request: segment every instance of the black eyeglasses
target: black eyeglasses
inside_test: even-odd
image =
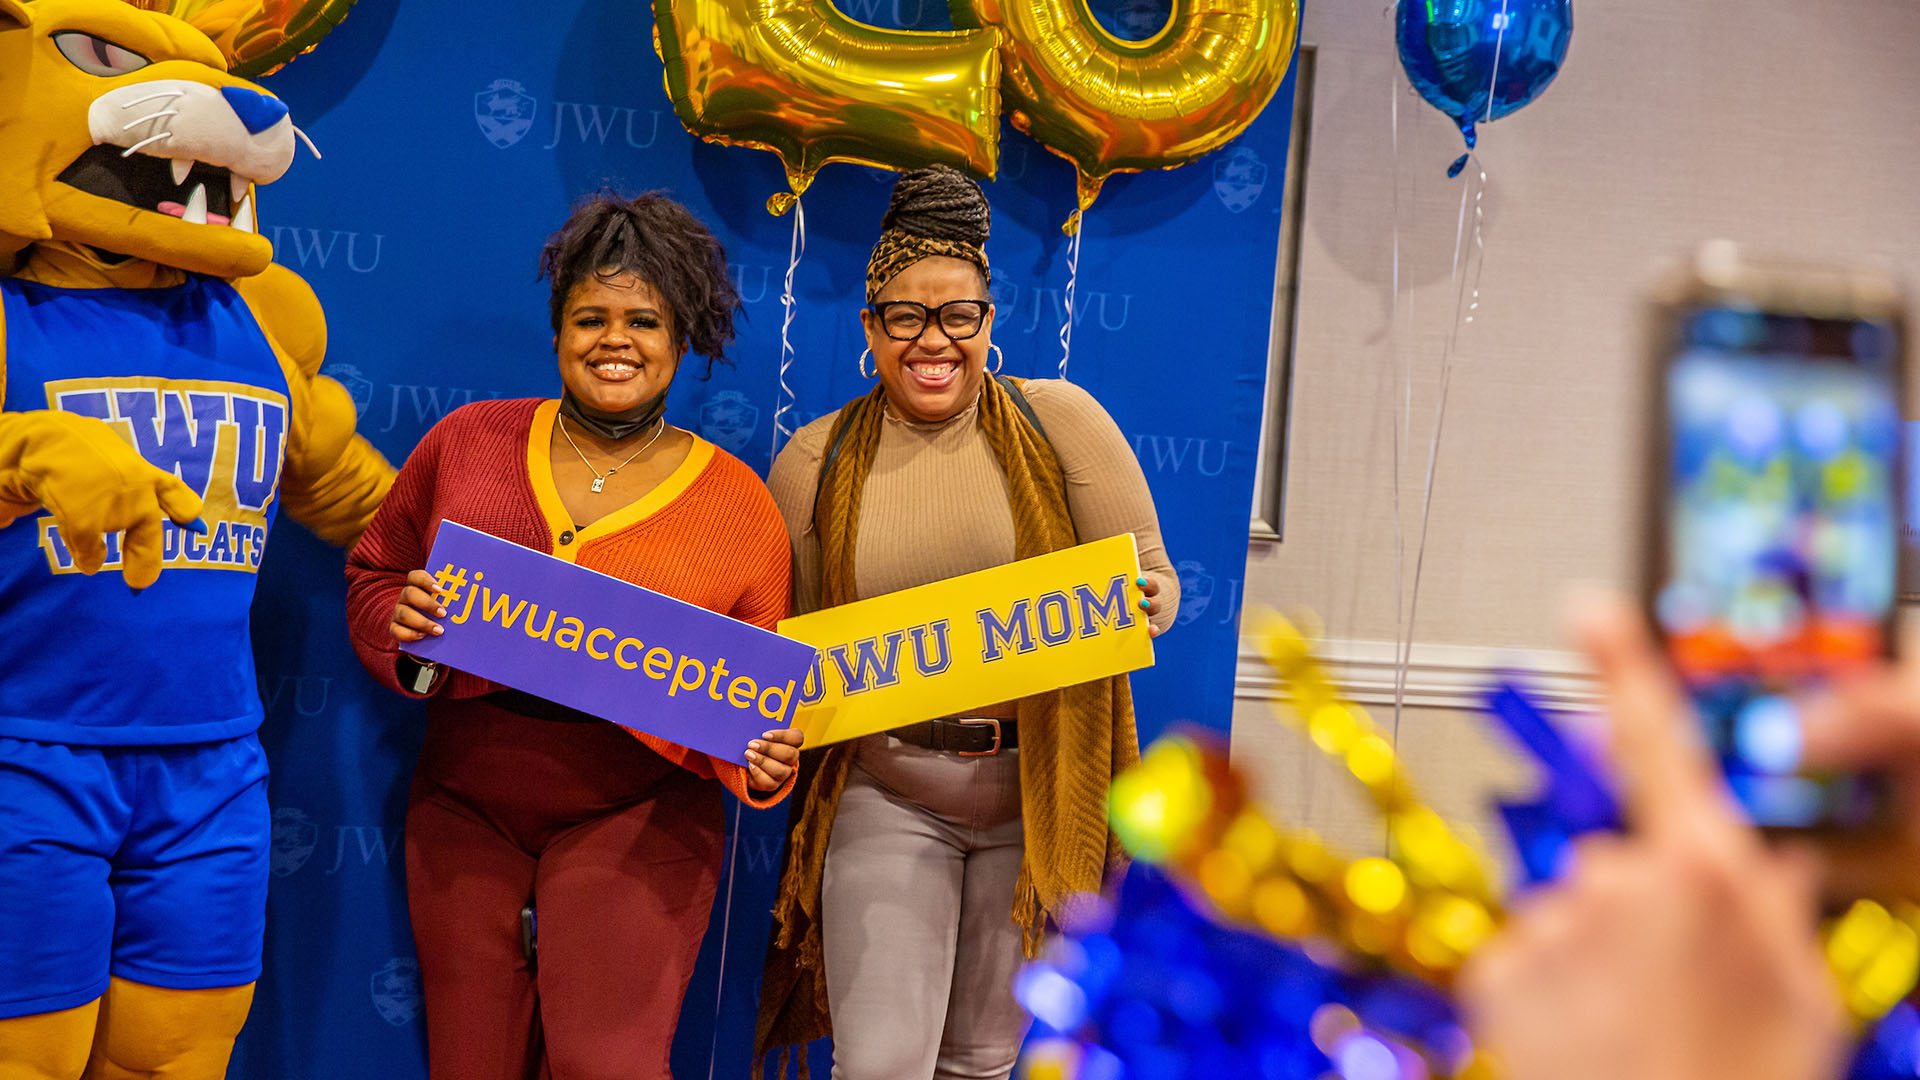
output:
[[[930,323],[937,320],[943,333],[950,339],[956,341],[965,340],[977,335],[983,326],[986,314],[991,307],[991,301],[976,299],[956,299],[931,308],[914,301],[896,301],[873,303],[870,307],[890,339],[901,341],[912,341],[919,338]]]

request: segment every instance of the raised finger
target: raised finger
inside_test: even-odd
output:
[[[1713,761],[1707,752],[1691,707],[1638,611],[1617,595],[1590,594],[1577,600],[1573,621],[1576,634],[1595,666],[1607,698],[1613,761],[1628,817],[1638,829],[1656,832],[1705,827],[1737,829],[1739,820],[1724,796]]]

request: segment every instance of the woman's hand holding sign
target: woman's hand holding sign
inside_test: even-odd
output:
[[[1157,604],[1154,599],[1160,591],[1158,581],[1143,574],[1135,580],[1144,597],[1139,601],[1140,608],[1149,619],[1158,611]],[[1148,630],[1149,638],[1157,637],[1161,631],[1149,622]]]
[[[436,593],[440,586],[432,574],[422,568],[408,572],[405,586],[395,607],[389,629],[395,640],[404,643],[417,642],[444,633],[443,628],[432,619],[447,616],[447,611],[439,602]]]
[[[804,733],[796,727],[765,732],[762,739],[750,741],[745,756],[748,766],[750,788],[759,791],[777,791],[797,769]]]

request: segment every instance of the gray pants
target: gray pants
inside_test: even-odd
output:
[[[1011,982],[1022,961],[1020,929],[1011,922],[1012,900],[1024,849],[1017,750],[976,758],[923,749],[880,734],[862,740],[839,804],[824,866],[822,932],[834,1043],[833,1080],[1001,1080],[1011,1074],[1029,1020],[1012,995]]]

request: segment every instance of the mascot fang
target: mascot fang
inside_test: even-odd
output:
[[[256,225],[258,190],[287,171],[300,136],[281,100],[230,72],[236,41],[292,47],[268,25],[286,2],[173,0],[195,23],[158,10],[160,0],[0,0],[0,614],[0,912],[0,1077],[219,1079],[259,977],[271,830],[262,753],[254,734],[263,716],[250,652],[249,609],[265,543],[281,508],[325,540],[351,544],[391,484],[391,466],[353,430],[357,410],[344,388],[317,374],[325,351],[325,319],[309,287],[273,258]]]

